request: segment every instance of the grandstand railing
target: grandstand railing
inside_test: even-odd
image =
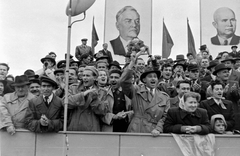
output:
[[[18,130],[14,136],[10,136],[7,132],[0,131],[0,146],[1,156],[81,156],[149,156],[183,156],[176,142],[171,134],[162,134],[158,137],[153,137],[149,134],[145,134],[119,133],[105,133],[101,132],[97,133],[89,132],[67,132],[66,134],[62,132],[56,133],[48,133],[42,134],[38,133],[34,133],[24,130]],[[216,135],[216,156],[240,156],[240,135]]]

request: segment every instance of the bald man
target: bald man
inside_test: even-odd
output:
[[[119,36],[115,39],[110,41],[112,47],[115,55],[125,56],[127,51],[127,46],[129,42],[133,39],[137,37],[140,31],[140,16],[136,9],[131,6],[125,6],[125,7],[118,11],[117,15],[116,16],[116,28],[117,28],[119,32]]]
[[[239,44],[240,36],[236,36],[235,34],[236,28],[236,22],[235,13],[230,8],[224,7],[220,7],[222,8],[219,8],[215,11],[213,16],[214,20],[213,25],[216,29],[217,31],[217,35],[211,38],[211,43],[214,45],[235,45]]]

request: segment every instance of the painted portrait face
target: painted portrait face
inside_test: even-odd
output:
[[[214,14],[214,20],[213,25],[216,29],[219,36],[223,36],[227,38],[230,38],[235,33],[236,29],[236,21],[234,12],[231,9],[227,8],[219,8]]]
[[[136,37],[137,37],[140,31],[140,18],[139,14],[136,11],[128,9],[122,13],[119,17],[118,21],[116,22],[116,26],[120,33],[120,35],[123,39],[129,41],[127,40],[131,40]]]

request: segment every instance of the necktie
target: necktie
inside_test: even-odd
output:
[[[46,95],[45,100],[45,104],[48,108],[49,107],[48,98]]]
[[[228,45],[228,40],[224,40],[224,45]]]
[[[154,96],[153,91],[153,90],[154,89],[150,89],[150,100],[151,102]]]

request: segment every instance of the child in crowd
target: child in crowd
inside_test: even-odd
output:
[[[211,119],[211,125],[213,132],[213,133],[218,134],[233,134],[233,133],[229,131],[225,131],[227,127],[227,124],[225,119],[223,115],[221,114],[216,114],[212,116]]]

